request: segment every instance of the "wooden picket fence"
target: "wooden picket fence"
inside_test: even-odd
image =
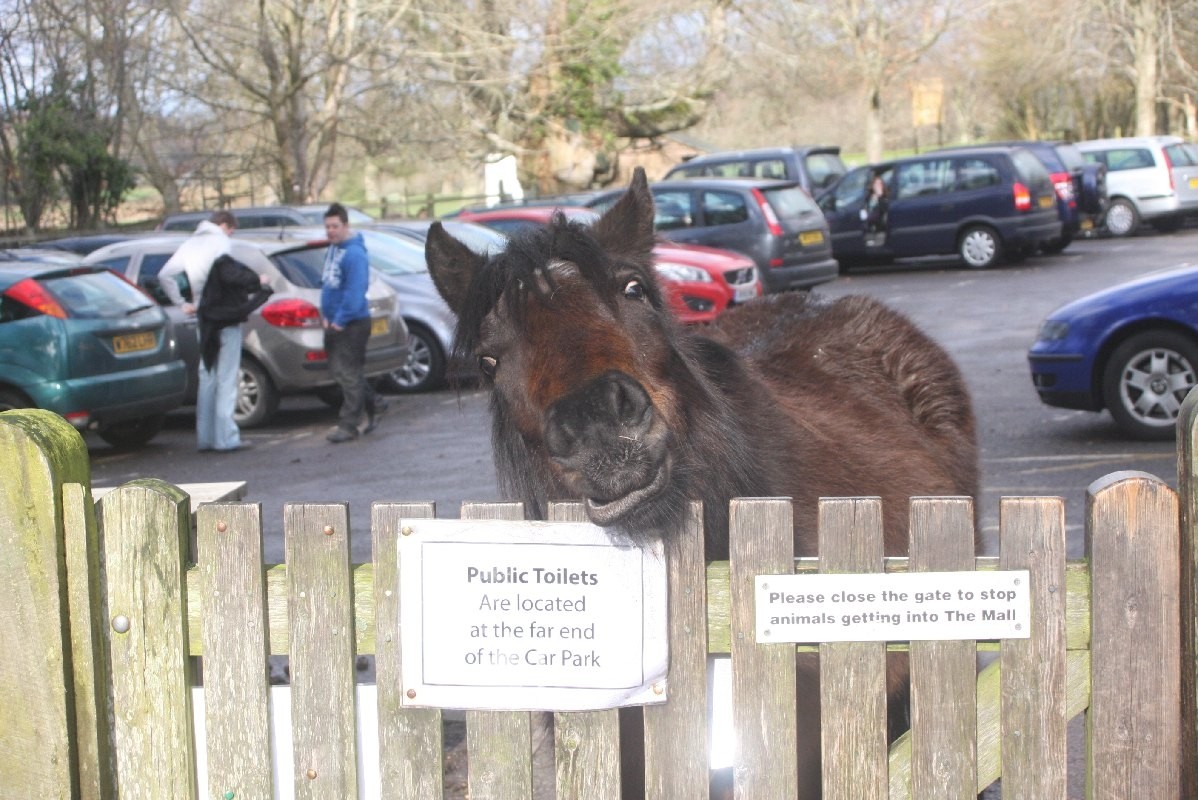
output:
[[[883,558],[879,500],[835,497],[820,504],[820,560],[793,559],[790,503],[782,499],[743,499],[732,502],[730,561],[705,563],[698,504],[686,536],[669,554],[670,646],[669,701],[645,708],[646,797],[673,800],[707,797],[707,654],[731,653],[736,797],[769,799],[795,796],[795,645],[754,643],[753,576],[795,571],[863,572],[1028,569],[1031,575],[1032,637],[995,643],[957,642],[821,644],[825,798],[967,798],[1001,777],[1004,798],[1066,798],[1067,720],[1085,711],[1088,798],[1198,798],[1195,788],[1194,407],[1188,403],[1179,448],[1181,494],[1144,473],[1117,472],[1088,487],[1085,560],[1066,561],[1063,501],[1058,498],[1005,498],[1001,506],[1001,555],[975,559],[971,500],[960,498],[914,499],[910,559]],[[53,414],[23,411],[0,413],[0,582],[9,595],[0,632],[0,798],[270,798],[274,795],[266,656],[289,655],[294,797],[348,800],[359,796],[354,677],[355,656],[375,656],[380,798],[443,797],[443,712],[401,707],[396,542],[399,519],[435,516],[431,503],[375,503],[372,512],[373,562],[351,564],[346,504],[292,503],[285,510],[286,564],[263,565],[260,506],[249,502],[201,505],[193,522],[185,493],[157,479],[136,480],[92,504],[86,447],[76,432]],[[526,712],[466,711],[468,792],[472,800],[533,797],[533,714]],[[616,711],[554,714],[555,796],[605,800],[619,797],[619,740]],[[887,647],[911,652],[913,731],[886,747],[883,663]],[[192,697],[195,657],[202,663],[206,741],[195,742]],[[519,504],[464,504],[461,517],[519,519]],[[556,520],[583,519],[578,504],[556,504],[550,514]],[[197,743],[206,757],[207,786],[197,786]],[[189,563],[187,542],[195,524],[198,563]],[[993,661],[978,673],[977,650],[994,651]]]

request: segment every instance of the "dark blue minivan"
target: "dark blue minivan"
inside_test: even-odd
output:
[[[971,268],[988,268],[1004,260],[1019,261],[1062,235],[1052,178],[1038,158],[1023,147],[980,147],[904,158],[861,167],[849,172],[818,201],[830,225],[833,254],[843,268],[864,263],[883,263],[899,258],[956,254]],[[878,211],[869,195],[876,176],[886,189]]]

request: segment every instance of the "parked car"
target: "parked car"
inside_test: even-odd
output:
[[[184,401],[188,370],[181,358],[166,314],[145,293],[106,267],[18,260],[0,262],[0,410],[34,407],[56,412],[79,429],[94,428],[101,438],[116,447],[137,447],[151,440],[161,428],[166,414]]]
[[[280,228],[319,225],[323,224],[323,216],[330,204],[306,204],[294,206],[284,205],[228,209],[237,221],[239,230],[249,230],[263,228]],[[159,230],[166,231],[193,232],[200,222],[210,218],[214,211],[210,211],[186,212],[167,215],[159,226]],[[350,224],[355,226],[372,222],[373,218],[357,209],[347,209]]]
[[[759,296],[764,292],[753,260],[739,253],[694,245],[660,242],[654,246],[655,264],[671,309],[679,320],[688,323],[710,322],[731,305]],[[589,224],[598,219],[598,214],[591,209],[583,208],[537,206],[463,213],[458,219],[473,221],[507,234],[529,225],[547,223],[556,212]]]
[[[40,250],[55,250],[74,253],[80,256],[86,255],[100,247],[133,238],[141,234],[129,232],[107,232],[109,233],[91,234],[66,237],[39,242],[31,247]]]
[[[837,278],[839,270],[832,253],[830,231],[824,216],[809,194],[797,182],[760,179],[689,178],[650,184],[656,205],[655,228],[662,236],[675,242],[730,250],[748,255],[754,262],[765,293],[806,288]],[[596,196],[586,206],[597,212],[607,211],[626,190],[620,187]]]
[[[323,342],[323,329],[319,306],[321,275],[328,242],[324,239],[298,240],[294,238],[240,233],[232,239],[231,256],[258,272],[269,276],[274,293],[266,304],[251,314],[243,329],[243,347],[235,421],[247,429],[265,424],[275,412],[282,395],[311,392],[330,402],[340,402],[337,387],[329,369]],[[156,276],[185,237],[169,234],[109,245],[86,256],[83,263],[107,266],[147,290],[166,310],[174,323],[182,356],[188,364],[186,402],[194,403],[199,355],[196,320],[168,302]],[[367,352],[366,373],[368,377],[385,376],[405,363],[407,356],[407,334],[396,293],[375,272],[372,276],[367,296],[373,321]],[[184,297],[191,296],[185,277],[181,280]]]
[[[1057,197],[1057,206],[1062,225],[1061,236],[1042,245],[1041,250],[1047,253],[1060,253],[1079,235],[1093,231],[1107,204],[1106,167],[1102,164],[1086,160],[1075,144],[1063,141],[1010,140],[986,143],[990,146],[1016,146],[1025,148],[1038,158],[1049,172]],[[942,148],[938,152],[966,149],[962,147]]]
[[[1157,272],[1075,300],[1053,311],[1044,321],[1028,354],[1033,384],[1046,405],[1097,412],[1107,409],[1122,432],[1139,439],[1167,439],[1173,436],[1181,402],[1198,381],[1198,266]]]
[[[1198,213],[1198,158],[1179,136],[1151,136],[1147,137],[1129,137],[1083,141],[1076,144],[1087,160],[1106,165],[1109,200],[1104,217],[1105,229],[1112,236],[1120,237],[1134,233],[1141,223],[1147,223],[1160,232],[1171,232],[1179,229],[1187,215]]]
[[[817,198],[848,171],[840,156],[840,148],[836,146],[807,145],[721,152],[697,156],[671,168],[664,176],[664,180],[704,177],[731,178],[763,178],[797,181],[810,195]]]
[[[371,228],[405,240],[409,246],[394,248],[379,248],[379,254],[392,253],[376,265],[385,278],[398,292],[409,334],[409,356],[405,365],[388,376],[385,385],[393,391],[404,393],[423,391],[439,387],[448,376],[467,377],[475,374],[475,364],[461,364],[452,358],[454,333],[458,320],[436,289],[428,272],[424,251],[430,220],[389,220],[373,224]],[[442,222],[446,231],[480,254],[498,252],[506,246],[506,238],[495,230],[469,222],[447,220]]]
[[[843,268],[862,263],[883,263],[899,258],[957,254],[969,268],[989,268],[1003,260],[1018,261],[1062,236],[1062,225],[1057,209],[1057,196],[1050,175],[1041,162],[1027,148],[998,146],[926,154],[855,168],[819,200],[831,228],[832,250]],[[868,185],[876,174],[881,176],[887,188],[889,204],[882,237],[867,239],[864,221]]]

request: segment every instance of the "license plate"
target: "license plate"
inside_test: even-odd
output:
[[[1193,189],[1198,189],[1198,177],[1191,177],[1189,180],[1189,187]]]
[[[157,343],[157,336],[152,330],[138,333],[113,336],[112,344],[114,353],[121,354],[144,351],[153,349]]]
[[[810,231],[801,232],[799,236],[799,243],[805,246],[822,243],[824,239],[823,231],[818,230]]]
[[[1080,224],[1080,229],[1084,231],[1088,231],[1093,229],[1093,221],[1089,219],[1083,219]]]
[[[734,300],[737,302],[743,302],[757,297],[756,284],[750,283],[748,284],[738,285],[734,287]]]
[[[388,333],[390,329],[389,320],[383,316],[379,318],[372,318],[371,329],[371,336],[382,335]]]
[[[1038,200],[1040,208],[1047,208],[1051,207],[1055,205],[1055,198],[1051,196],[1041,196]]]

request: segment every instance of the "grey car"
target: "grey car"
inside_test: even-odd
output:
[[[257,272],[269,275],[275,292],[264,306],[252,313],[244,327],[239,394],[235,418],[242,427],[256,427],[268,422],[283,395],[312,392],[331,403],[340,402],[337,387],[330,373],[323,345],[323,325],[319,308],[321,273],[327,246],[326,240],[257,235],[239,233],[232,241],[231,255]],[[408,361],[407,331],[396,292],[374,271],[368,291],[368,301],[373,321],[367,353],[366,374],[373,378],[389,375]],[[107,265],[143,288],[165,306],[168,302],[158,283],[158,273],[186,236],[166,234],[131,240],[100,248],[86,257],[83,263]],[[182,355],[188,366],[187,402],[194,402],[199,354],[195,317],[186,316],[179,307],[168,306]],[[182,286],[186,297],[191,289]]]
[[[392,220],[374,224],[370,229],[359,229],[366,237],[367,247],[376,267],[399,294],[403,308],[403,315],[408,328],[410,345],[408,362],[389,377],[383,385],[394,391],[406,393],[436,388],[443,383],[447,374],[465,375],[473,370],[450,362],[457,319],[436,290],[428,273],[424,255],[424,245],[431,220]],[[506,246],[506,238],[500,233],[473,223],[443,220],[445,230],[479,253],[497,252]]]

